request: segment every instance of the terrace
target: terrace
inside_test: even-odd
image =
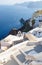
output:
[[[37,36],[33,35],[33,32],[36,30],[40,30],[38,29],[42,30],[39,28],[35,28],[37,29],[34,29],[30,31],[27,33],[26,32],[24,36],[24,34],[20,36],[20,34],[16,36],[12,35],[7,36],[5,39],[1,40],[1,49],[5,52],[0,53],[0,65],[15,65],[13,64],[18,65],[33,65],[34,62],[34,65],[39,65],[37,64],[42,65],[42,38],[38,38]],[[39,62],[38,63],[38,61],[39,61]]]
[[[42,46],[40,45],[38,45],[28,46],[28,43],[30,42],[26,41],[24,42],[23,42],[17,45],[11,47],[11,48],[0,54],[0,64],[7,65],[15,65],[13,64],[18,65],[30,65],[30,63],[33,63],[34,60],[34,65],[36,63],[37,65],[39,60],[39,64],[42,64]],[[33,43],[34,43],[34,42],[33,41]]]

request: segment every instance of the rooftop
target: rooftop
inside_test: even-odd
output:
[[[42,33],[42,28],[36,27],[38,28],[36,28],[32,30],[27,33],[19,35],[20,36],[16,35],[18,36],[10,35],[5,38],[6,39],[1,40],[1,49],[5,52],[0,53],[0,65],[15,65],[13,64],[18,65],[34,65],[32,64],[37,65],[39,65],[37,64],[42,65],[42,37],[38,37],[37,34],[39,35],[38,33],[41,32],[40,34]],[[37,33],[35,33],[36,31]],[[38,61],[39,61],[39,62],[38,63]]]

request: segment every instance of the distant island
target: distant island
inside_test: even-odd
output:
[[[30,1],[32,2],[25,2],[20,4],[16,4],[14,5],[22,6],[30,8],[42,8],[42,1],[34,1],[36,2]]]

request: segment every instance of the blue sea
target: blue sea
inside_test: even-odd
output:
[[[0,6],[0,39],[1,39],[7,36],[10,30],[14,28],[18,29],[19,28],[22,26],[19,20],[22,18],[24,18],[24,20],[31,18],[34,12],[35,11],[39,9],[35,8],[29,8],[20,6],[16,6],[12,5],[14,6]]]

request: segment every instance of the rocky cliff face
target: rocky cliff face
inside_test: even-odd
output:
[[[30,2],[26,2],[19,4],[17,4],[15,5],[27,7],[30,8],[42,8],[42,1],[34,1],[36,2],[31,1]]]
[[[11,29],[9,33],[9,34],[16,35],[18,32],[18,30],[16,29]]]

